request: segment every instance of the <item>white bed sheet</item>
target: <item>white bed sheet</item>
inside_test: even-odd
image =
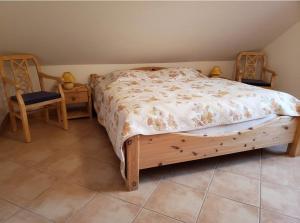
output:
[[[197,135],[203,135],[214,136],[223,135],[227,133],[237,132],[245,130],[251,127],[257,126],[265,123],[270,121],[274,119],[279,116],[272,114],[263,118],[247,121],[233,124],[218,126],[201,129],[190,131],[184,132],[187,133]]]

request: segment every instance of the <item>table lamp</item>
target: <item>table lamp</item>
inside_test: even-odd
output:
[[[221,68],[218,66],[214,66],[211,71],[210,73],[210,77],[217,77],[221,75],[222,73]]]

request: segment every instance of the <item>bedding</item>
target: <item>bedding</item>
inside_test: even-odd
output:
[[[135,135],[150,135],[175,132],[183,132],[197,130],[216,126],[220,126],[244,122],[252,120],[264,118],[271,115],[277,115],[298,116],[297,107],[298,99],[286,93],[281,92],[248,85],[242,83],[219,78],[208,78],[194,69],[188,68],[170,68],[157,71],[126,70],[113,72],[107,75],[99,76],[93,81],[92,86],[94,93],[94,105],[98,116],[98,120],[106,129],[112,143],[114,149],[121,161],[121,169],[124,169],[124,154],[122,148],[123,143],[129,138]]]
[[[194,130],[185,132],[184,133],[201,136],[205,135],[214,136],[223,136],[227,134],[229,134],[233,132],[241,132],[250,128],[254,126],[258,126],[273,120],[277,118],[278,116],[274,114],[272,114],[262,118],[256,119],[248,121],[231,124],[224,125],[211,127]]]

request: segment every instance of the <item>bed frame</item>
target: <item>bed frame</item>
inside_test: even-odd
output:
[[[186,133],[172,133],[153,135],[139,135],[129,138],[124,144],[123,148],[126,155],[126,183],[129,190],[134,190],[138,189],[139,181],[139,171],[143,169],[194,160],[234,153],[258,149],[266,147],[285,144],[289,144],[287,152],[290,156],[300,156],[300,117],[280,116],[265,123],[251,127],[243,131],[229,133],[219,136],[201,135],[197,135]],[[165,68],[159,67],[144,67],[142,68],[134,68],[140,70],[146,70],[155,71]],[[300,105],[297,110],[300,111]]]

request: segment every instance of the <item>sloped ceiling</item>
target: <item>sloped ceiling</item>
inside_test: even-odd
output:
[[[0,2],[0,36],[0,54],[5,54],[26,52],[36,54],[44,64],[77,64],[140,63],[216,60],[232,60],[238,51],[245,50],[254,50],[262,48],[300,19],[300,2]]]

